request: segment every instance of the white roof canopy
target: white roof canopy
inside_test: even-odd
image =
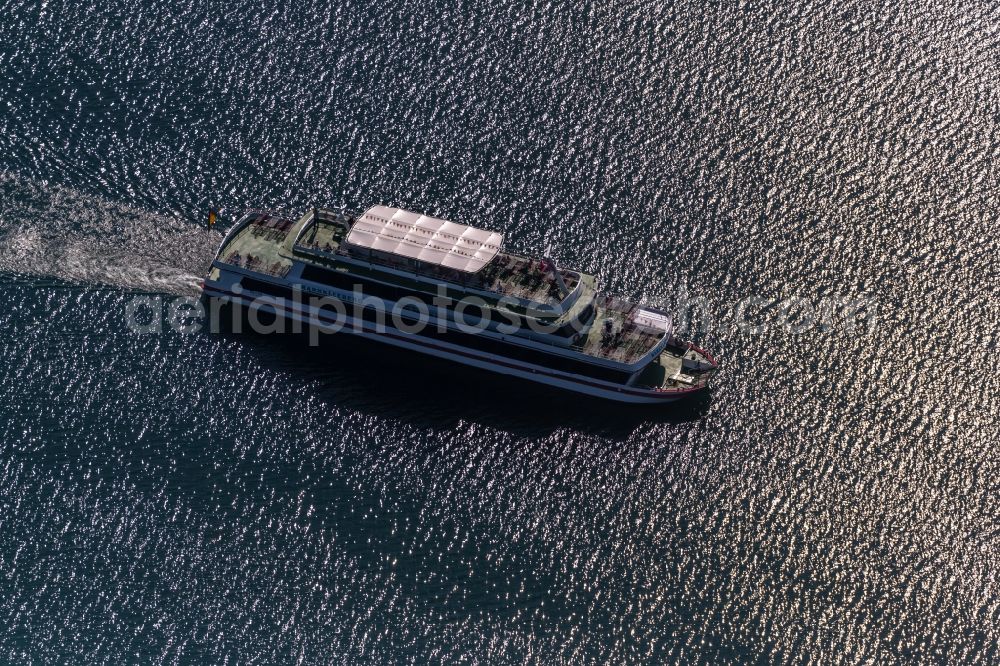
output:
[[[394,207],[374,206],[361,215],[353,225],[346,239],[347,243],[354,246],[397,255],[432,264],[472,273],[479,271],[499,252],[503,238],[501,234],[422,215]]]

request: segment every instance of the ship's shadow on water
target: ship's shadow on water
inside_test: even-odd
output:
[[[317,397],[343,408],[406,421],[422,427],[440,429],[454,427],[462,421],[471,421],[520,436],[543,436],[562,428],[618,439],[628,438],[639,426],[660,423],[679,424],[695,422],[706,414],[711,400],[711,393],[662,405],[617,403],[550,387],[386,345],[347,334],[323,335],[312,341],[307,333],[254,333],[244,318],[238,329],[224,323],[216,334],[239,342],[264,367],[295,374],[298,379],[312,382],[320,387]]]

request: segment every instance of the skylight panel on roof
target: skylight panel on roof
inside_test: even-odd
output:
[[[481,269],[494,258],[500,249],[503,237],[496,233],[387,206],[374,206],[366,211],[354,224],[346,239],[347,243],[353,246],[397,255],[466,272],[475,272]]]

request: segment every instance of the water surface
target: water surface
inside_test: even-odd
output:
[[[1000,277],[997,230],[1000,9],[992,2],[873,4],[851,0],[744,3],[382,3],[123,2],[110,7],[0,0],[0,611],[0,659],[15,663],[422,663],[905,662],[995,663],[1000,657],[997,372]],[[135,335],[123,324],[126,306],[135,295],[170,299],[190,293],[221,239],[197,225],[210,203],[231,217],[252,206],[295,214],[316,202],[358,209],[375,202],[397,205],[499,230],[513,249],[539,251],[551,245],[559,262],[595,273],[614,294],[672,304],[683,292],[707,299],[717,320],[697,337],[724,365],[709,399],[660,412],[607,406],[336,340],[312,351],[288,340],[206,333]],[[819,302],[837,296],[869,302],[872,327],[745,332],[730,326],[733,305],[751,296]]]

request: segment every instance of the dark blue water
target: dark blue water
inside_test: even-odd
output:
[[[501,4],[486,2],[308,3],[121,2],[107,7],[0,0],[0,660],[11,663],[738,663],[995,663],[1000,659],[998,339],[999,322],[1000,6],[990,2],[878,4],[859,2]],[[229,334],[136,334],[125,325],[127,305],[138,295],[168,304],[194,290],[221,238],[197,226],[210,203],[230,218],[253,206],[297,213],[314,202],[360,208],[373,203],[398,205],[501,231],[515,250],[552,250],[561,263],[596,273],[612,293],[680,306],[684,295],[703,299],[693,335],[716,354],[724,368],[706,400],[660,411],[605,406],[340,340],[310,351],[300,341]],[[815,322],[824,302],[861,302],[861,326],[845,313]],[[737,326],[740,303],[759,297],[750,317],[764,332]],[[782,327],[782,299],[794,299],[804,316]]]

